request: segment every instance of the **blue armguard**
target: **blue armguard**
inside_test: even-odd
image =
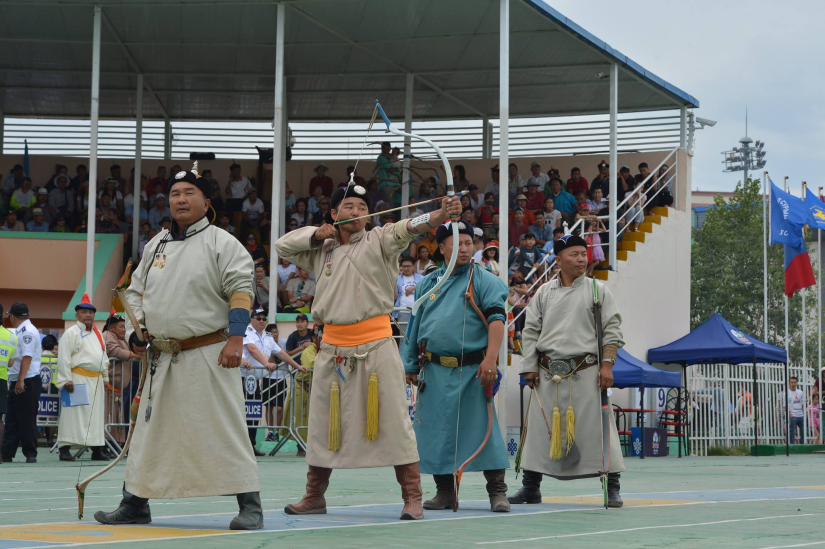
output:
[[[228,317],[229,323],[229,335],[234,336],[238,335],[243,336],[249,323],[250,323],[251,317],[250,311],[240,308],[230,309]]]

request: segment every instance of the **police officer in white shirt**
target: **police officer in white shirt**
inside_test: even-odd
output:
[[[247,328],[244,336],[241,375],[243,376],[245,391],[248,396],[252,393],[247,386],[247,381],[251,376],[258,380],[264,379],[266,371],[270,372],[267,377],[277,373],[281,373],[275,363],[270,362],[272,355],[291,366],[305,372],[306,368],[296,363],[275,341],[270,334],[265,331],[267,320],[266,314],[263,309],[256,309],[252,311],[250,324]],[[256,456],[265,455],[255,448],[257,429],[249,429],[250,441]],[[256,382],[254,394],[255,398],[260,398],[261,394]],[[270,388],[271,382],[264,381],[265,389]],[[283,377],[289,374],[285,370]]]
[[[29,311],[26,303],[16,302],[9,309],[8,316],[17,336],[17,346],[12,360],[9,364],[8,379],[9,387],[8,404],[2,448],[2,461],[12,461],[20,444],[27,463],[36,463],[37,452],[35,423],[39,400],[42,389],[40,379],[41,357],[41,346],[39,332],[29,319]]]

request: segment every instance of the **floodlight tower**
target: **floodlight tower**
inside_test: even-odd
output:
[[[741,146],[728,151],[721,152],[725,156],[722,162],[725,166],[724,172],[735,172],[744,171],[743,183],[747,181],[749,170],[757,170],[763,168],[766,163],[764,158],[766,154],[764,142],[758,140],[754,143],[747,135],[738,141]],[[747,133],[747,111],[746,113],[746,135]]]

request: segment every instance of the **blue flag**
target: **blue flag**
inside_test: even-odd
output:
[[[799,247],[802,242],[802,228],[806,225],[811,223],[811,216],[805,203],[800,199],[778,188],[773,182],[769,180],[771,185],[770,243],[788,245]]]
[[[809,191],[806,194],[804,202],[809,214],[809,219],[808,224],[813,228],[817,228],[825,230],[825,203],[823,203],[821,199]]]

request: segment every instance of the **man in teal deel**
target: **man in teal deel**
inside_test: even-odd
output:
[[[456,500],[455,472],[466,462],[475,456],[466,466],[465,471],[484,471],[492,512],[509,512],[504,475],[509,462],[493,406],[488,407],[484,388],[497,382],[497,356],[504,337],[508,288],[499,278],[483,268],[472,263],[473,247],[473,226],[459,221],[459,243],[454,243],[450,224],[439,226],[435,235],[439,246],[436,256],[450,258],[454,244],[459,246],[456,267],[451,275],[444,266],[418,282],[415,293],[416,299],[427,294],[444,275],[450,277],[436,294],[423,303],[411,319],[401,353],[408,382],[418,386],[418,398],[414,424],[422,473],[433,474],[437,489],[436,497],[423,503],[426,510],[438,510],[452,508]]]

